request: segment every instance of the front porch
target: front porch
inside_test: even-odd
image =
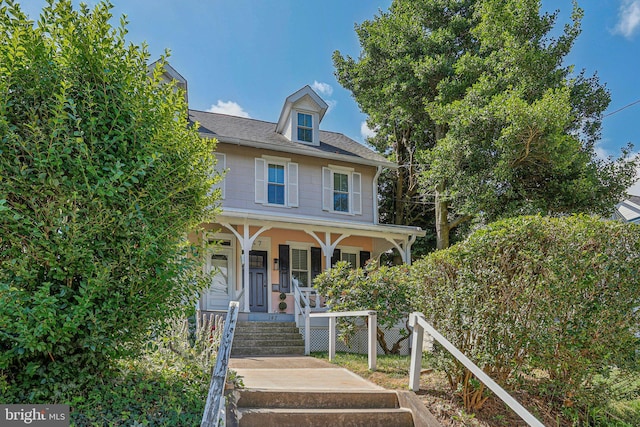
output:
[[[347,221],[338,222],[320,218],[304,218],[286,215],[268,215],[252,212],[225,210],[217,219],[217,224],[208,224],[205,238],[209,241],[218,241],[217,247],[208,254],[205,274],[211,274],[211,287],[202,294],[197,309],[204,312],[225,311],[230,301],[239,301],[241,314],[292,315],[300,326],[299,298],[295,297],[296,292],[305,295],[313,311],[325,311],[321,299],[316,296],[312,284],[314,278],[340,261],[347,261],[355,267],[362,266],[371,259],[377,261],[382,253],[394,249],[405,263],[411,262],[411,247],[417,237],[424,235],[424,231],[416,227],[360,223]],[[250,321],[259,321],[270,317],[246,317]]]

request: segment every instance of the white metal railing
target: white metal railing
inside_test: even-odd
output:
[[[239,303],[231,300],[224,324],[223,332],[216,360],[215,366],[212,372],[212,376],[201,423],[201,427],[216,427],[225,424],[225,413],[224,409],[225,405],[224,390],[232,344],[238,316],[239,308]]]
[[[409,316],[409,326],[413,328],[409,386],[414,391],[419,391],[422,354],[422,349],[424,334],[425,331],[429,334],[457,359],[483,383],[491,390],[531,427],[544,427],[544,425],[483,371],[469,359],[425,320],[423,313],[415,312]]]
[[[370,370],[375,371],[377,360],[377,339],[376,335],[377,327],[377,315],[376,311],[370,310],[364,311],[338,312],[311,313],[305,316],[305,353],[307,356],[310,352],[310,317],[324,317],[329,318],[329,360],[334,361],[336,350],[336,319],[339,317],[354,317],[367,316],[368,320],[368,364]]]
[[[239,311],[243,312],[245,311],[244,309],[245,307],[243,295],[244,295],[245,290],[243,287],[242,289],[239,293],[233,300],[239,303]]]

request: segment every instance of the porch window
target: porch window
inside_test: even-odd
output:
[[[305,249],[297,249],[293,248],[295,249],[291,249],[291,272],[293,280],[298,281],[298,286],[305,287],[309,287],[309,272],[308,251]]]
[[[342,261],[345,261],[349,263],[352,268],[356,268],[358,266],[357,259],[357,254],[355,253],[350,253],[342,252]]]

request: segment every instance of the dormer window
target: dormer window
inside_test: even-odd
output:
[[[298,124],[297,131],[298,141],[302,142],[313,143],[313,126],[312,115],[298,112],[297,115],[297,120]]]
[[[328,105],[308,86],[306,86],[286,98],[280,117],[276,126],[276,132],[282,135],[290,141],[315,146],[320,146],[320,134],[319,125],[323,117],[328,109]]]

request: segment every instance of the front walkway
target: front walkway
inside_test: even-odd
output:
[[[351,391],[384,390],[383,388],[374,384],[343,368],[339,368],[325,361],[311,357],[303,356],[275,356],[271,357],[253,356],[231,357],[229,367],[242,377],[245,388],[252,390],[323,391],[331,390]]]

